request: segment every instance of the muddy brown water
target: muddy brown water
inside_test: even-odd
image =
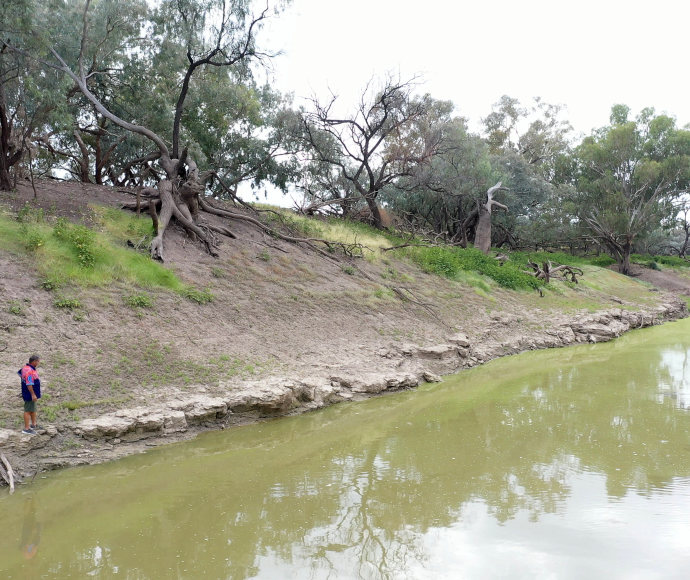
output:
[[[1,489],[0,578],[264,578],[430,578],[687,578],[690,552],[690,319],[630,333],[611,343],[529,353],[494,361],[436,384],[359,403],[338,405],[315,413],[200,436],[192,442],[176,444],[107,464],[45,474],[11,496]]]

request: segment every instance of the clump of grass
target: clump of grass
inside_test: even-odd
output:
[[[17,316],[25,316],[24,307],[20,302],[14,300],[9,302],[7,311],[11,314]]]
[[[182,293],[183,296],[189,300],[198,304],[206,304],[212,302],[215,298],[213,294],[207,289],[202,290],[192,287],[187,287]]]

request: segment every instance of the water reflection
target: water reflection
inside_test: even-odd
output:
[[[375,578],[540,577],[581,578],[584,572],[621,579],[645,570],[665,578],[674,577],[685,557],[690,520],[686,514],[690,496],[690,416],[677,401],[687,390],[685,379],[688,321],[629,335],[614,343],[535,353],[503,360],[463,373],[449,382],[354,405],[342,405],[314,414],[205,436],[190,444],[173,446],[109,465],[61,472],[30,489],[41,501],[37,576],[64,577],[199,578]],[[26,490],[0,501],[10,535],[27,521],[19,498]],[[5,578],[21,578],[27,563],[0,547],[0,571]]]

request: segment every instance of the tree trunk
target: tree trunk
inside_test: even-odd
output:
[[[627,276],[631,275],[631,264],[630,259],[632,248],[631,242],[626,242],[622,247],[622,251],[620,256],[619,267],[619,272]]]
[[[383,221],[381,213],[379,208],[376,202],[375,198],[368,196],[364,196],[365,199],[371,213],[371,216],[374,227],[380,230],[383,229]]]
[[[498,183],[487,190],[487,203],[479,205],[479,216],[476,229],[474,246],[485,254],[488,254],[491,246],[491,218],[492,210],[494,206],[507,210],[506,206],[494,200],[492,195],[497,191],[501,189],[501,182]]]
[[[474,246],[485,254],[488,254],[491,246],[491,219],[490,202],[487,204],[481,204],[479,208],[479,216],[477,224]],[[489,208],[485,207],[489,204]]]

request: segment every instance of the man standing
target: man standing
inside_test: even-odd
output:
[[[42,428],[37,425],[36,404],[37,400],[41,397],[40,384],[40,380],[37,372],[37,368],[40,363],[40,357],[37,355],[33,355],[29,358],[29,362],[18,372],[21,378],[22,397],[24,401],[24,429],[21,433],[32,435],[36,435],[36,430]]]

